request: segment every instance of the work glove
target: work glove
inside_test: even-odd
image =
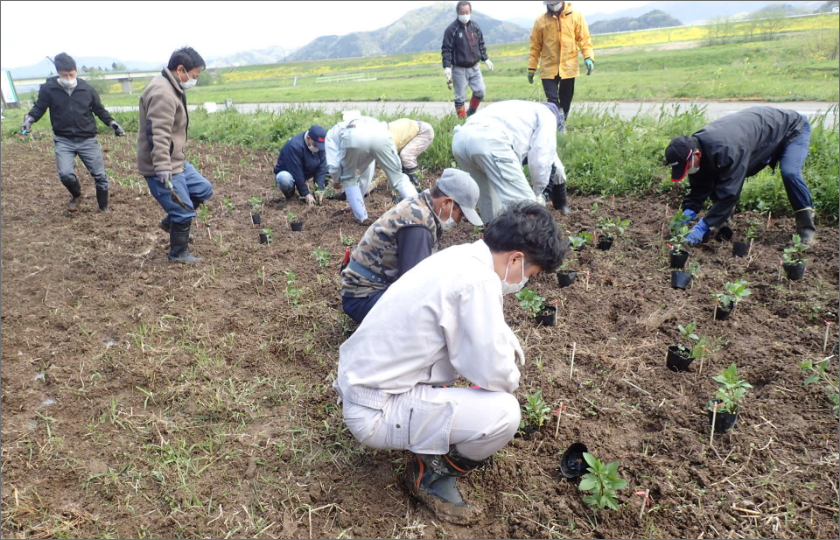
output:
[[[536,196],[536,201],[539,205],[544,206],[546,206],[546,198],[544,194],[540,194]]]
[[[682,213],[686,216],[688,217],[688,218],[680,222],[684,225],[687,224],[693,220],[697,215],[697,212],[693,210],[689,209],[685,209]]]
[[[168,188],[172,189],[172,185],[171,181],[172,175],[171,171],[156,171],[155,174],[162,184]]]
[[[534,81],[534,77],[535,73],[531,71],[530,70],[527,74],[528,82],[532,85]]]
[[[686,237],[686,241],[689,245],[693,246],[702,243],[705,236],[709,228],[704,219],[700,219],[695,226],[694,226]]]
[[[124,130],[116,121],[112,121],[110,125],[114,132],[115,136],[121,136],[125,135],[125,131]]]
[[[587,58],[584,60],[587,70],[587,76],[591,75],[592,71],[594,70],[594,63],[591,59]]]
[[[484,61],[486,66],[487,67],[489,71],[493,71],[494,67],[494,66],[491,60],[488,57],[488,59]]]
[[[314,206],[316,201],[312,193],[310,193],[305,196],[305,201],[308,206]]]
[[[31,130],[31,125],[33,120],[32,117],[27,114],[24,119],[24,123],[23,123],[21,128],[21,132],[25,134]]]
[[[444,74],[447,80],[451,80],[452,78],[452,69],[451,67],[448,67],[444,68]]]

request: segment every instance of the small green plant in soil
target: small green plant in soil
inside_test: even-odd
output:
[[[670,230],[673,236],[684,227],[688,228],[687,224],[691,219],[689,215],[685,214],[683,210],[679,209],[678,213],[675,213],[670,222]]]
[[[228,212],[232,211],[234,209],[234,205],[233,204],[229,198],[224,198],[223,201],[225,207]]]
[[[297,214],[294,212],[289,211],[291,212],[287,212],[286,216],[286,220],[291,223],[292,222],[296,222],[297,220]]]
[[[569,239],[570,245],[573,250],[578,250],[584,246],[587,240],[581,236],[570,236]]]
[[[675,253],[681,252],[685,251],[684,246],[686,241],[686,237],[690,230],[687,225],[682,225],[677,228],[672,230],[672,234],[669,241]]]
[[[717,410],[733,414],[739,409],[740,403],[746,394],[746,390],[753,387],[738,375],[736,364],[732,363],[728,368],[722,371],[720,375],[711,378],[720,384],[714,398],[720,402]],[[709,402],[708,406],[709,410],[714,410],[715,402]]]
[[[622,220],[619,216],[614,220],[607,217],[600,217],[598,227],[603,236],[615,237],[622,236],[627,228],[631,223],[629,219]]]
[[[824,384],[824,388],[828,394],[829,399],[833,405],[833,410],[836,414],[840,414],[840,382],[837,377],[833,377],[831,373],[828,369],[831,357],[828,357],[821,361],[816,363],[811,360],[808,360],[800,364],[800,368],[804,373],[809,375],[803,383],[806,386],[822,381]]]
[[[627,486],[627,482],[619,477],[617,473],[619,465],[617,461],[605,465],[593,455],[585,452],[583,456],[588,465],[588,473],[583,476],[579,486],[579,491],[588,491],[590,494],[583,497],[583,501],[591,507],[600,509],[607,508],[618,510],[617,491]]]
[[[748,229],[745,234],[747,241],[752,240],[758,238],[758,234],[757,229],[759,225],[760,227],[761,222],[755,221],[751,221]]]
[[[262,197],[256,196],[252,196],[249,200],[252,210],[252,214],[259,214],[262,208],[263,200],[262,202]]]
[[[271,228],[265,228],[261,230],[263,231],[262,232],[266,234],[268,241],[271,242],[273,241],[273,237],[272,230]]]
[[[750,295],[751,291],[746,288],[748,284],[746,281],[738,280],[734,282],[728,282],[724,285],[725,293],[715,293],[714,296],[723,308],[729,310],[746,297]]]
[[[593,215],[597,215],[599,211],[599,205],[597,202],[593,202],[590,207],[591,212]]]
[[[295,287],[296,279],[295,275],[293,271],[284,271],[286,278],[286,283],[285,294],[291,303],[297,305],[299,300],[302,289]]]
[[[542,312],[546,298],[539,295],[534,290],[527,288],[524,288],[515,295],[522,309],[532,317],[537,317]]]
[[[534,393],[526,396],[526,403],[524,407],[524,413],[523,418],[520,424],[520,430],[527,426],[538,428],[543,426],[550,416],[551,410],[547,403],[543,399],[542,391],[538,391]]]
[[[354,245],[354,240],[352,237],[341,235],[341,242],[343,246],[350,247]]]
[[[199,219],[203,224],[207,224],[208,220],[211,216],[209,208],[205,203],[199,206],[197,213]]]
[[[329,264],[329,260],[330,254],[322,249],[319,245],[312,253],[318,263],[319,267],[323,269],[327,268]]]
[[[810,248],[810,246],[801,242],[801,237],[797,234],[792,235],[792,246],[784,248],[783,261],[785,264],[796,265],[801,264],[806,262],[806,260],[803,256],[803,253]]]
[[[701,276],[700,264],[696,261],[690,261],[687,266],[688,266],[687,271],[695,278],[699,279]]]
[[[678,324],[678,330],[681,336],[689,341],[689,346],[681,343],[677,345],[679,352],[688,358],[695,359],[707,356],[710,352],[707,343],[707,338],[700,336],[694,332],[696,325],[695,321],[684,326]]]

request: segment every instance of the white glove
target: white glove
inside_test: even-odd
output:
[[[545,197],[541,194],[540,194],[536,196],[536,202],[542,206],[546,206],[546,201]]]
[[[491,60],[488,58],[489,59],[485,60],[485,64],[487,67],[489,71],[493,71],[494,67],[494,66]]]
[[[558,159],[555,163],[555,174],[553,180],[554,184],[562,184],[566,182],[566,176],[565,169],[562,163]]]
[[[310,193],[306,195],[305,200],[307,205],[310,206],[314,206],[316,201],[315,200],[314,196]]]
[[[451,67],[448,67],[444,68],[444,73],[447,80],[451,80],[452,78],[452,69]]]

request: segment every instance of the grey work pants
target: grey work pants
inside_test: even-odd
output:
[[[74,172],[75,164],[75,157],[78,155],[94,180],[96,189],[103,190],[108,190],[109,182],[105,169],[100,145],[95,137],[85,138],[70,138],[54,135],[56,164],[60,181],[66,186],[76,184],[78,180]]]
[[[411,184],[407,176],[403,173],[399,156],[386,124],[375,125],[363,124],[344,130],[341,136],[341,144],[343,155],[340,166],[340,183],[345,187],[359,184],[362,192],[366,192],[372,178],[374,163],[378,162],[388,178],[390,188],[401,193],[414,191],[409,195],[416,195],[416,191]]]
[[[478,209],[483,221],[488,224],[508,206],[519,201],[536,201],[536,194],[526,178],[507,133],[499,128],[467,124],[463,126],[457,126],[452,142],[452,150],[459,168],[469,174],[478,184],[480,190]]]
[[[417,159],[431,144],[434,138],[434,131],[431,125],[422,121],[417,121],[420,128],[418,134],[405,145],[399,154],[402,164],[404,170],[410,170],[414,169],[418,166]]]
[[[455,96],[454,101],[456,107],[463,105],[466,101],[466,89],[468,84],[472,91],[472,95],[478,99],[483,99],[486,89],[478,62],[473,67],[463,67],[453,66],[452,71],[452,77]]]

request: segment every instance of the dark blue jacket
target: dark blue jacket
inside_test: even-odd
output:
[[[327,171],[325,152],[321,151],[314,153],[310,151],[304,141],[305,132],[294,136],[285,144],[281,150],[274,168],[274,175],[284,170],[292,175],[299,194],[302,198],[309,194],[309,189],[306,183],[307,178],[313,178],[315,183],[319,190],[324,189],[325,179]]]

